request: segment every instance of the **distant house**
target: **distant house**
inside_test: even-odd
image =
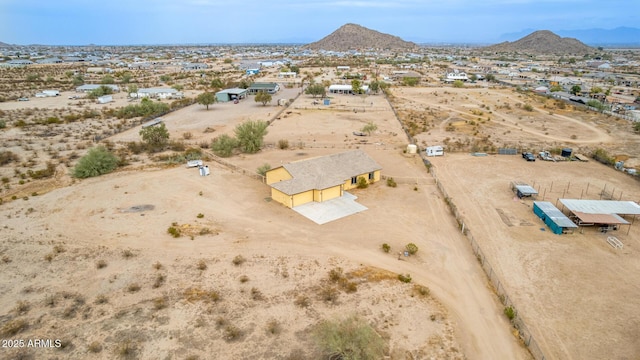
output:
[[[182,66],[182,70],[203,70],[208,68],[208,65],[204,63],[187,63]]]
[[[102,86],[109,87],[114,92],[118,92],[121,90],[120,89],[117,85],[113,84],[85,84],[80,86],[76,87],[76,92],[90,92],[99,88]]]
[[[270,170],[266,172],[266,183],[271,186],[271,195],[272,199],[290,208],[311,202],[322,202],[343,196],[345,190],[356,188],[359,180],[364,179],[370,183],[379,181],[381,167],[361,149],[289,163]]]
[[[138,90],[137,95],[138,98],[148,98],[169,99],[179,99],[183,97],[183,93],[175,89],[171,88],[143,88]]]
[[[445,74],[445,78],[444,81],[447,82],[451,82],[459,80],[461,81],[465,81],[465,82],[469,80],[467,74],[464,72],[457,70],[459,69],[453,69],[455,70],[450,70]]]
[[[255,75],[259,73],[260,71],[260,69],[258,68],[248,68],[250,69],[246,69],[246,75]]]
[[[337,66],[336,69],[338,71],[348,71],[350,70],[350,66]]]
[[[348,84],[334,84],[329,86],[329,90],[328,93],[331,94],[349,94],[353,95],[354,94],[352,85]],[[360,89],[364,92],[362,93],[368,94],[369,92],[369,87],[366,85],[362,85]]]
[[[278,84],[273,82],[263,83],[265,82],[255,82],[247,89],[247,93],[250,94],[256,94],[259,92],[266,92],[270,94],[274,94],[278,92],[280,88]]]
[[[297,73],[295,72],[280,72],[278,75],[279,78],[295,78],[297,75]]]

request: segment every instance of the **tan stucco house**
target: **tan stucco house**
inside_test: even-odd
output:
[[[321,202],[342,196],[344,191],[357,187],[358,178],[363,178],[372,183],[380,180],[380,166],[362,150],[356,150],[292,162],[270,170],[266,172],[266,183],[271,186],[271,195],[272,199],[290,208],[314,201]]]

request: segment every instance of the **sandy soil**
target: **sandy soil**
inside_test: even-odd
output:
[[[212,348],[220,358],[286,358],[296,346],[313,359],[309,336],[312,325],[323,319],[355,313],[370,321],[388,340],[390,358],[527,359],[531,357],[511,332],[510,326],[480,267],[419,158],[402,155],[407,142],[386,101],[381,96],[333,98],[330,107],[314,107],[311,99],[303,96],[269,126],[268,147],[257,155],[232,157],[229,161],[251,172],[264,163],[276,164],[360,146],[384,167],[383,174],[398,177],[398,188],[377,184],[356,194],[368,211],[320,226],[269,200],[269,188],[257,180],[211,162],[212,175],[204,178],[183,167],[121,171],[2,206],[1,283],[2,324],[18,327],[14,335],[4,326],[5,338],[62,338],[65,349],[2,350],[13,356],[27,354],[81,358],[94,351],[99,358],[110,358],[131,352],[142,358],[180,358],[192,355],[208,359]],[[275,117],[277,106],[258,106],[250,101],[239,104],[216,104],[208,111],[198,104],[173,113],[164,119],[173,135],[192,131],[194,143],[231,130],[240,120]],[[359,289],[352,294],[338,288],[337,305],[322,300],[328,271],[340,266]],[[398,259],[396,253],[411,241],[421,248],[416,257]],[[379,129],[366,139],[350,134],[372,120]],[[109,139],[116,142],[138,139],[135,128]],[[412,275],[413,284],[403,284],[384,271]],[[414,292],[413,283],[431,288],[431,296],[423,297]],[[294,303],[301,294],[308,294],[310,306],[302,309]],[[292,148],[282,151],[272,144],[281,139],[289,139]],[[176,239],[166,233],[170,225],[181,229],[185,235]],[[276,336],[266,328],[274,320],[283,328]],[[231,262],[239,254],[248,260],[238,267]],[[380,251],[381,243],[391,244],[391,254]],[[211,301],[211,291],[219,293],[220,301]],[[219,126],[213,134],[203,132],[210,126]],[[236,329],[240,330],[235,338],[225,340]]]

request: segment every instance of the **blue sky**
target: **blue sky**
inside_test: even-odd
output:
[[[640,0],[380,0],[248,0],[240,1],[202,0],[110,0],[101,1],[81,0],[0,0],[0,41],[13,44],[82,45],[91,43],[105,45],[208,43],[261,43],[294,42],[306,43],[318,40],[347,23],[354,23],[415,42],[447,42],[496,43],[502,34],[517,32],[527,29],[558,31],[597,28],[611,29],[621,26],[640,27]]]

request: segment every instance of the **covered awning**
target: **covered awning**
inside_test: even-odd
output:
[[[578,211],[571,211],[582,223],[593,224],[620,225],[629,225],[630,223],[618,215],[616,214],[596,214],[586,213]]]

